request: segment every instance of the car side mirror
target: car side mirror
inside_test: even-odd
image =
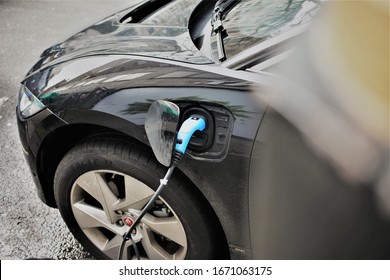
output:
[[[180,110],[178,106],[172,102],[161,100],[153,102],[149,109],[145,124],[145,131],[153,151],[158,161],[163,165],[168,167],[171,166],[172,158],[177,139],[177,131],[179,120]]]

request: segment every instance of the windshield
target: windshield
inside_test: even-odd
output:
[[[226,53],[228,59],[251,46],[283,33],[310,20],[314,11],[317,7],[317,1],[299,0],[242,0],[229,12],[223,20],[223,26],[228,35],[224,37],[223,41]],[[212,36],[211,41],[211,48],[213,57],[217,57],[217,47],[216,36]]]

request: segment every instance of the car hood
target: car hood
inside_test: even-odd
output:
[[[97,55],[124,54],[154,57],[190,63],[200,64],[213,63],[210,59],[205,56],[196,48],[191,39],[187,25],[188,19],[194,7],[200,1],[192,0],[178,0],[171,4],[184,6],[185,8],[175,19],[177,26],[164,26],[169,24],[172,25],[172,19],[167,17],[166,22],[164,22],[164,18],[159,17],[158,27],[152,24],[135,24],[121,23],[121,19],[134,9],[134,7],[120,12],[109,17],[93,25],[78,33],[61,43],[54,45],[43,52],[39,61],[30,71],[31,73],[43,67],[81,57]]]

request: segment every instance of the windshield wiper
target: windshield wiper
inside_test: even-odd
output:
[[[218,58],[221,63],[226,59],[226,54],[224,46],[223,39],[227,37],[228,35],[226,30],[223,26],[223,21],[225,17],[235,5],[236,5],[242,0],[219,0],[216,4],[213,11],[211,23],[213,27],[213,32],[215,32],[217,41]]]

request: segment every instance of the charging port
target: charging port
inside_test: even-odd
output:
[[[195,108],[190,108],[185,111],[183,115],[183,121],[192,116],[192,115],[202,117],[206,120],[206,128],[202,131],[198,131],[194,133],[189,143],[188,147],[194,151],[204,151],[211,147],[213,143],[214,133],[215,129],[214,128],[214,119],[211,113],[205,109],[198,107],[193,107]]]

